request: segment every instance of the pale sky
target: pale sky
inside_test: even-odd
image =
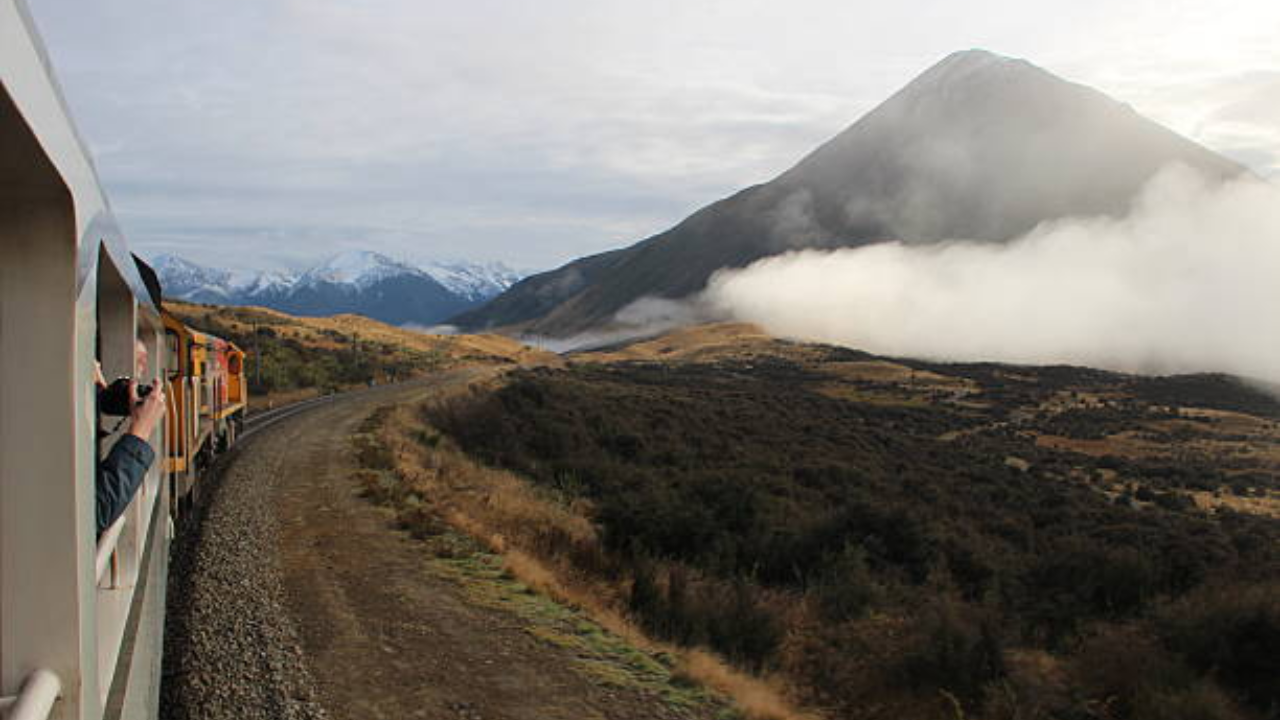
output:
[[[1280,2],[1141,0],[868,2],[864,0],[573,0],[506,1],[350,0],[28,0],[82,134],[93,152],[108,196],[131,244],[145,253],[170,252],[221,267],[274,269],[303,265],[344,249],[372,249],[409,261],[443,258],[499,260],[521,269],[546,269],[582,255],[627,245],[670,227],[697,208],[783,171],[948,53],[975,47],[1028,60],[1071,80],[1094,86],[1151,118],[1272,178],[1280,179]]]

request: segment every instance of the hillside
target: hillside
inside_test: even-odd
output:
[[[834,718],[1060,717],[1261,719],[1274,716],[1280,620],[1280,402],[1227,375],[1143,377],[1078,368],[936,363],[880,357],[846,349],[773,340],[748,325],[693,327],[630,346],[571,356],[568,367],[516,371],[505,384],[429,405],[427,428],[409,429],[431,467],[459,467],[449,448],[522,479],[520,483],[480,472],[424,480],[395,491],[431,503],[403,506],[407,523],[430,534],[433,506],[447,515],[466,507],[512,551],[529,554],[660,640],[713,650],[741,668],[785,680],[791,698]],[[467,499],[486,481],[483,502]]]
[[[1068,216],[1122,213],[1143,184],[1168,163],[1184,163],[1215,179],[1244,173],[1243,167],[1169,131],[1097,91],[1061,79],[1026,62],[974,50],[948,57],[782,175],[701,209],[671,229],[627,248],[580,259],[556,270],[527,278],[479,309],[460,314],[453,322],[467,329],[504,329],[561,337],[610,324],[618,311],[644,296],[680,298],[700,291],[715,270],[745,266],[760,258],[799,248],[851,247],[891,239],[923,244],[951,238],[1003,241],[1018,236],[1044,220]]]
[[[233,341],[245,351],[251,398],[255,404],[268,402],[272,396],[284,399],[360,385],[405,379],[434,371],[471,364],[486,364],[506,366],[560,364],[559,357],[524,345],[509,338],[495,335],[435,335],[396,327],[355,315],[315,318],[294,316],[266,308],[205,305],[168,301],[165,307],[191,326]]]

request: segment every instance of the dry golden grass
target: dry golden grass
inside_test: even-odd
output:
[[[1260,472],[1280,473],[1280,427],[1273,421],[1241,413],[1203,408],[1178,408],[1177,413],[1184,418],[1145,422],[1139,430],[1123,432],[1099,439],[1078,439],[1052,435],[1038,435],[1035,443],[1041,447],[1078,453],[1095,457],[1116,456],[1135,460],[1161,458],[1175,462],[1181,457],[1227,458],[1246,462]],[[1246,497],[1221,490],[1213,491],[1180,490],[1203,509],[1225,508],[1244,513],[1280,518],[1280,493],[1268,491]],[[1193,434],[1191,438],[1172,442],[1162,438],[1180,432]],[[1163,434],[1154,439],[1147,431]]]
[[[980,392],[979,384],[969,379],[949,376],[924,370],[918,370],[889,360],[869,360],[865,361],[815,362],[806,363],[811,370],[836,380],[817,384],[812,388],[817,392],[831,398],[858,403],[887,406],[924,407],[937,402],[944,397],[947,402],[972,402],[963,400]]]
[[[744,323],[717,323],[677,329],[653,339],[637,342],[618,349],[580,354],[581,359],[598,362],[609,362],[639,360],[706,360],[745,357],[764,349],[775,340],[757,326]]]
[[[786,701],[780,688],[774,684],[735,670],[721,659],[703,650],[685,650],[680,654],[681,662],[676,671],[698,683],[715,689],[733,699],[736,706],[746,717],[761,720],[816,720],[819,716],[799,711]]]
[[[649,361],[680,362],[746,361],[763,356],[787,359],[831,380],[813,383],[811,390],[832,398],[869,405],[921,407],[944,401],[953,407],[986,408],[979,383],[971,379],[918,369],[887,359],[830,362],[818,346],[780,342],[752,324],[721,323],[684,328],[620,348],[577,355],[582,360],[601,362]],[[1175,412],[1182,418],[1137,422],[1131,429],[1098,439],[1082,439],[1044,433],[1034,434],[1038,447],[1096,457],[1115,456],[1133,460],[1178,459],[1188,453],[1205,458],[1230,458],[1246,462],[1265,472],[1280,472],[1280,423],[1243,413],[1192,407],[1152,407],[1152,411]],[[1061,390],[1023,413],[1057,413],[1113,407],[1132,400],[1122,392],[1079,389]],[[1273,517],[1280,516],[1280,493],[1242,498],[1231,493],[1186,492],[1203,508],[1223,507]],[[1019,424],[1015,420],[944,433],[938,439],[950,443],[982,431]],[[1021,383],[1037,383],[1036,375],[1008,368],[995,371],[997,377]],[[1171,442],[1168,436],[1180,433],[1194,438]],[[1115,478],[1105,478],[1101,487],[1112,487]]]
[[[329,317],[298,317],[262,307],[233,307],[167,302],[166,307],[183,321],[199,329],[239,336],[249,354],[248,367],[253,367],[253,344],[243,339],[252,336],[256,329],[267,328],[278,338],[295,342],[311,351],[325,351],[349,348],[354,339],[375,347],[383,360],[413,363],[415,357],[429,356],[435,359],[435,368],[456,367],[464,365],[531,366],[563,367],[564,362],[558,355],[530,347],[510,338],[494,335],[440,335],[397,327],[356,315],[341,315]],[[290,390],[274,390],[267,394],[250,393],[250,410],[254,412],[314,397],[328,388],[307,387]]]
[[[1122,432],[1108,437],[1093,439],[1072,438],[1056,435],[1040,434],[1035,437],[1035,444],[1039,447],[1062,451],[1072,452],[1093,457],[1113,456],[1134,459],[1158,457],[1167,453],[1168,447],[1164,444],[1144,439],[1134,432]]]
[[[883,406],[924,406],[928,404],[925,398],[911,393],[893,389],[864,389],[852,385],[840,383],[822,383],[812,386],[814,391],[825,396],[835,399],[858,403]]]
[[[877,614],[849,623],[834,642],[805,595],[761,595],[786,632],[771,678],[741,672],[699,649],[671,648],[646,636],[627,613],[632,584],[615,566],[613,575],[588,572],[580,559],[600,549],[589,506],[535,488],[519,477],[474,463],[423,422],[419,413],[401,408],[382,431],[397,448],[396,471],[435,514],[503,556],[506,572],[542,594],[588,612],[598,623],[634,645],[676,656],[678,676],[727,694],[747,718],[813,718],[787,699],[800,698],[819,706],[829,701],[809,678],[816,677],[848,694],[871,717],[949,717],[964,712],[955,696],[915,697],[895,687],[888,673],[912,646],[919,617],[887,617]],[[804,379],[820,392],[864,404],[975,406],[973,400],[1010,403],[996,392],[982,398],[978,382],[948,375],[944,365],[935,372],[916,371],[891,359],[829,363],[830,349],[777,342],[750,326],[721,325],[692,328],[610,352],[580,354],[577,359],[592,361],[706,362],[726,358],[750,367],[756,357],[785,358],[823,377]],[[1275,422],[1239,413],[1159,406],[1121,417],[1125,422],[1107,426],[1125,430],[1097,440],[1041,433],[1034,442],[1041,447],[1096,457],[1111,456],[1179,462],[1190,457],[1263,459],[1265,467],[1280,468],[1280,433]],[[972,432],[1007,427],[1024,443],[1045,415],[1109,408],[1123,412],[1140,399],[1100,384],[1098,390],[1073,389],[1016,395],[1000,422],[942,435],[942,439],[957,440]],[[1066,696],[1066,670],[1044,651],[1014,648],[1007,656],[1009,681],[993,691],[1007,695],[990,699],[995,717],[1044,717],[1030,702]],[[1126,476],[1078,458],[1069,458],[1044,480],[1083,483],[1112,498],[1134,493],[1142,475]],[[1174,487],[1160,492],[1185,492],[1203,508],[1222,507],[1280,518],[1280,495],[1242,497],[1223,492],[1195,493]],[[1032,461],[1006,454],[1004,463],[1026,473],[1032,470]],[[1022,372],[999,370],[996,375],[1024,383],[1041,382]],[[658,569],[651,580],[661,593],[670,590],[670,576]],[[1060,424],[1052,432],[1076,433],[1072,424]],[[867,660],[846,661],[853,652],[863,653]],[[694,574],[688,585],[697,589],[703,580]],[[819,663],[822,674],[803,674]],[[774,605],[787,602],[794,606],[780,611]]]
[[[1157,420],[1140,423],[1135,428],[1098,439],[1075,439],[1046,434],[1037,437],[1037,444],[1043,447],[1072,451],[1097,457],[1108,455],[1133,458],[1152,457],[1178,452],[1195,451],[1217,457],[1233,456],[1254,457],[1264,462],[1269,461],[1280,463],[1280,430],[1267,420],[1237,413],[1189,408],[1181,411],[1186,417],[1195,417],[1202,413],[1212,413],[1227,418],[1222,422],[1210,425],[1181,419]],[[1189,431],[1195,438],[1172,443],[1161,436]]]
[[[1231,494],[1200,491],[1188,493],[1196,503],[1198,507],[1206,509],[1226,508],[1238,512],[1265,516],[1280,519],[1280,494],[1270,493],[1264,496],[1243,497]]]
[[[979,389],[974,381],[964,378],[948,376],[924,370],[917,370],[901,364],[884,360],[868,361],[832,362],[823,363],[818,369],[822,372],[842,380],[899,383],[909,388],[924,391],[975,392]]]
[[[819,345],[787,343],[769,335],[758,326],[742,323],[716,323],[677,329],[653,339],[636,342],[621,348],[577,354],[578,359],[596,362],[654,361],[673,362],[710,362],[730,360],[747,361],[760,357],[785,358],[834,381],[815,384],[814,391],[834,398],[883,405],[921,405],[942,394],[954,402],[979,392],[978,384],[971,380],[913,368],[887,360],[874,360],[830,362]],[[876,383],[886,387],[872,389],[855,387],[852,383]]]
[[[230,307],[202,305],[166,301],[167,308],[198,328],[203,320],[214,320],[219,324],[244,334],[252,334],[254,325],[269,327],[276,333],[319,348],[335,348],[357,335],[362,341],[379,343],[420,352],[440,352],[452,360],[501,361],[522,365],[562,365],[563,361],[555,354],[525,345],[514,339],[497,335],[441,335],[397,327],[361,316],[348,314],[326,317],[299,317],[262,307]]]
[[[320,394],[321,388],[312,387],[286,391],[277,391],[268,395],[256,394],[250,394],[248,406],[251,413],[264,411],[316,397]]]
[[[711,654],[697,650],[674,647],[648,637],[625,613],[628,580],[605,581],[574,564],[595,557],[604,564],[602,545],[584,503],[566,505],[540,493],[514,474],[477,464],[424,422],[419,408],[401,406],[389,409],[375,432],[378,445],[386,450],[399,483],[395,494],[421,516],[423,509],[502,556],[505,569],[522,583],[555,600],[588,613],[595,622],[635,646],[649,651],[669,653],[678,659],[681,674],[726,695],[745,716],[754,720],[815,720],[818,716],[800,711],[788,701],[779,681],[739,672]],[[373,491],[379,474],[371,473],[365,483]],[[435,401],[448,401],[448,395]]]

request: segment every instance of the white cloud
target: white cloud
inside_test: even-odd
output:
[[[282,256],[375,237],[393,255],[465,254],[543,267],[662,231],[701,205],[779,173],[950,51],[977,46],[1024,57],[1131,102],[1156,119],[1266,171],[1280,154],[1280,143],[1263,112],[1242,117],[1232,79],[1280,70],[1280,4],[1258,0],[1234,3],[1230,14],[1147,0],[1016,3],[1011,0],[933,1],[874,7],[835,0],[705,0],[504,2],[282,0],[200,3],[163,0],[42,0],[32,5],[74,110],[98,160],[108,193],[136,245],[159,247],[176,228],[194,241],[188,255],[215,262],[256,252],[266,231]]]
[[[701,302],[783,336],[831,342],[889,355],[1039,364],[1067,363],[1147,373],[1225,371],[1280,383],[1280,207],[1280,191],[1266,183],[1241,180],[1216,188],[1183,167],[1166,170],[1150,182],[1127,217],[1071,219],[1045,223],[1024,237],[1007,244],[956,241],[930,246],[890,243],[830,252],[805,251],[761,260],[743,270],[722,272],[713,277]]]

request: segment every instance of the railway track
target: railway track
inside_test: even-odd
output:
[[[290,404],[252,415],[246,418],[243,431],[240,435],[241,439],[247,438],[258,431],[284,419],[318,406],[331,403],[337,398],[351,393],[324,395]],[[362,390],[353,392],[364,392]]]
[[[602,681],[593,669],[607,667],[595,654],[587,665],[579,649],[542,639],[529,620],[510,609],[475,600],[462,579],[440,573],[435,555],[397,526],[393,514],[363,497],[353,477],[358,468],[348,439],[377,408],[446,396],[495,370],[463,367],[403,384],[364,389],[278,408],[251,419],[245,432],[271,427],[253,441],[241,444],[216,467],[217,489],[206,496],[199,533],[181,537],[170,579],[161,718],[167,720],[326,720],[351,717],[419,718],[429,720],[610,718],[614,720],[683,720],[713,717],[718,708],[683,708],[646,689]],[[544,630],[577,633],[577,620],[555,619]]]
[[[357,397],[377,390],[381,388],[394,387],[394,385],[378,385],[319,396],[313,398],[292,403],[276,408],[248,416],[245,421],[244,428],[239,437],[244,439],[261,430],[289,417],[314,408],[332,403],[341,398]]]

